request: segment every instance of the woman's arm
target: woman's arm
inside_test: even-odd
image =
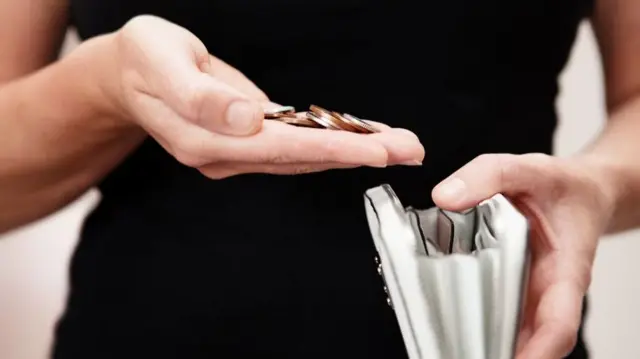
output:
[[[609,118],[607,125],[603,133],[580,155],[601,169],[611,185],[604,188],[610,188],[615,200],[615,211],[608,230],[611,233],[625,230],[640,225],[640,2],[633,0],[597,0],[592,21],[601,52],[606,84],[606,96]]]
[[[42,39],[33,43],[50,50],[36,50],[41,55],[28,66],[18,64],[20,56],[6,55],[2,61],[18,78],[0,86],[0,233],[50,213],[77,197],[120,162],[148,133],[171,155],[184,165],[196,168],[207,177],[218,179],[244,173],[296,174],[359,166],[382,166],[421,163],[425,150],[415,135],[405,130],[385,128],[379,133],[364,135],[342,131],[326,131],[290,126],[274,121],[264,121],[264,106],[272,106],[262,91],[236,69],[210,55],[202,42],[183,27],[153,16],[137,16],[116,32],[86,41],[64,59],[35,71],[52,53],[56,41]],[[0,56],[26,46],[17,39],[10,42],[16,47],[0,48]],[[0,7],[0,13],[27,11],[13,2],[12,9]],[[50,31],[37,31],[42,36],[61,31],[53,25]],[[10,32],[20,37],[20,25]],[[42,6],[53,0],[38,0]],[[36,6],[34,1],[23,6]]]
[[[109,35],[85,43],[65,59],[51,64],[57,53],[66,29],[67,7],[66,0],[27,0],[23,1],[5,1],[0,3],[0,219],[0,233],[32,221],[57,210],[83,193],[112,168],[144,137],[141,131],[112,116],[104,105],[104,94],[98,85],[109,75],[96,70],[113,68],[103,63],[113,59],[112,53],[107,53],[112,39]]]
[[[89,68],[110,68],[100,64],[110,58],[102,49],[107,47],[108,37],[92,39],[65,59],[48,66],[36,72],[0,86],[0,233],[32,221],[53,212],[67,204],[83,193],[124,158],[144,136],[143,132],[129,123],[111,115],[104,103],[105,95],[97,84],[102,83],[100,71],[95,71]]]
[[[3,1],[0,6],[0,84],[30,73],[54,61],[66,33],[68,17],[68,0],[23,0],[21,1]]]

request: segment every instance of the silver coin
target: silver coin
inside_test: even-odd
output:
[[[276,108],[265,110],[264,109],[264,114],[266,118],[276,118],[284,115],[291,114],[295,113],[295,108],[291,106],[281,106]]]

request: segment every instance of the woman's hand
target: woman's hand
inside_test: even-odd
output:
[[[274,106],[263,92],[237,70],[209,54],[204,45],[192,34],[185,29],[159,18],[148,16],[141,16],[133,19],[114,35],[117,67],[109,77],[114,77],[105,88],[119,114],[141,127],[181,163],[198,169],[209,178],[222,178],[243,173],[257,173],[291,174],[349,167],[366,166],[381,167],[398,164],[420,164],[424,155],[424,149],[415,135],[409,131],[382,126],[381,133],[366,135],[335,131],[301,128],[263,119],[264,108]]]
[[[561,359],[574,348],[581,317],[582,301],[589,286],[594,258],[599,238],[603,233],[612,214],[614,193],[607,178],[595,163],[585,158],[562,159],[540,154],[515,155],[501,154],[481,155],[463,167],[436,187],[432,193],[435,203],[440,207],[451,210],[462,210],[473,206],[497,193],[504,193],[529,218],[532,229],[532,263],[523,326],[520,332],[517,359]]]

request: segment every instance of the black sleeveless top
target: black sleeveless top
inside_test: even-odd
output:
[[[150,138],[99,185],[103,199],[87,219],[72,261],[69,302],[56,330],[55,359],[172,358],[233,358],[273,356],[280,358],[406,358],[402,339],[373,263],[374,251],[366,220],[362,195],[367,188],[389,182],[406,205],[431,207],[430,191],[436,183],[478,154],[501,152],[517,153],[538,152],[550,153],[556,121],[554,104],[558,89],[557,78],[566,61],[579,23],[590,11],[588,0],[486,1],[344,0],[163,0],[71,0],[73,24],[83,39],[118,29],[134,15],[155,14],[189,29],[205,43],[210,52],[242,71],[276,102],[305,110],[311,103],[413,130],[425,145],[426,156],[423,167],[340,170],[296,176],[244,175],[215,182],[178,163]],[[571,358],[585,358],[581,342]]]

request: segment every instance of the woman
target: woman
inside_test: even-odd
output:
[[[640,194],[640,173],[634,157],[640,149],[637,89],[640,84],[637,5],[633,0],[508,2],[430,2],[427,10],[410,1],[253,1],[33,0],[1,3],[0,91],[0,231],[6,231],[51,213],[97,183],[103,198],[87,219],[72,262],[70,297],[57,329],[54,359],[255,357],[275,354],[282,358],[406,358],[395,317],[388,307],[373,261],[374,251],[365,218],[362,194],[367,188],[390,182],[403,202],[420,208],[434,205],[427,192],[446,177],[433,191],[434,203],[451,210],[465,209],[498,192],[507,193],[533,221],[534,265],[517,358],[587,358],[582,340],[574,347],[597,240],[602,233],[631,227]],[[567,59],[579,21],[589,15],[594,19],[605,65],[611,120],[603,136],[581,154],[567,160],[551,157],[558,75]],[[380,133],[368,135],[294,127],[263,119],[263,111],[279,104],[295,106],[300,112],[312,104],[389,124]],[[69,57],[53,62],[67,24],[75,25],[84,41]]]

